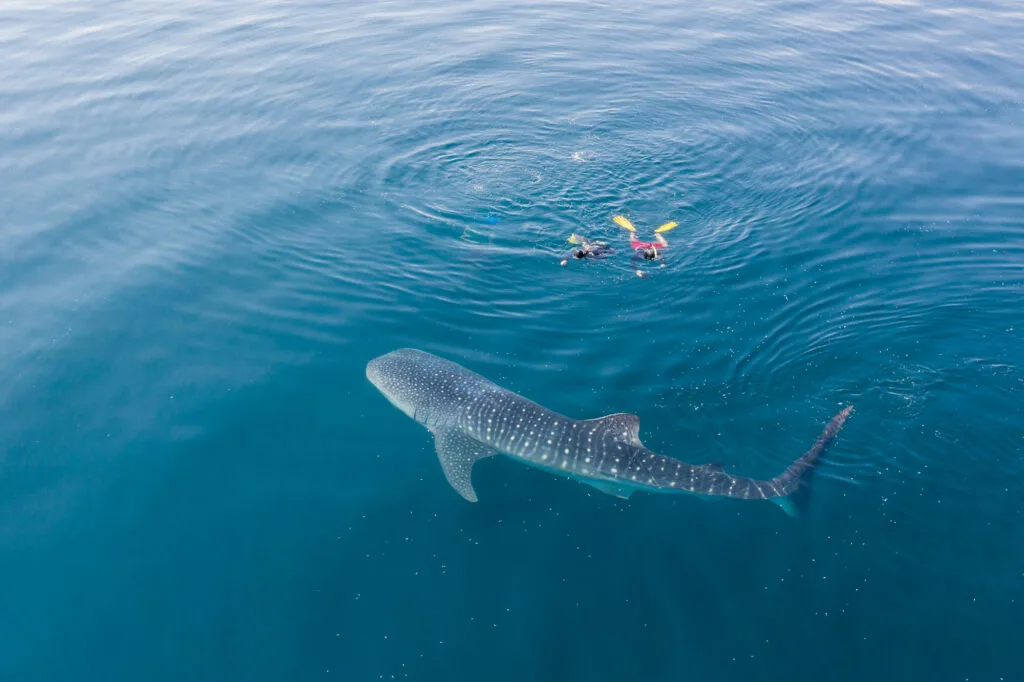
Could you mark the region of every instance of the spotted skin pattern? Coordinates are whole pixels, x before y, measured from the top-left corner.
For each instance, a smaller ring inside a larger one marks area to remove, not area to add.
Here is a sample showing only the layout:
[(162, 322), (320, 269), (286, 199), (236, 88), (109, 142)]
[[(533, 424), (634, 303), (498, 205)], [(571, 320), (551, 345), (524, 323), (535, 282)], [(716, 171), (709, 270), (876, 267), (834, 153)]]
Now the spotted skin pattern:
[(604, 485), (627, 491), (676, 492), (754, 500), (778, 500), (794, 494), (806, 480), (829, 443), (833, 440), (854, 408), (847, 406), (832, 419), (813, 446), (779, 475), (767, 481), (726, 474), (718, 465), (693, 465), (651, 452), (639, 442), (639, 419), (633, 414), (617, 414), (590, 420), (572, 420), (499, 386), (460, 365), (417, 349), (400, 349), (371, 360), (366, 369), (367, 377), (394, 405), (434, 433), (441, 462), (450, 483), (471, 502), (477, 500), (470, 481), (473, 463), (478, 459), (500, 453), (560, 475), (568, 476), (597, 486)]

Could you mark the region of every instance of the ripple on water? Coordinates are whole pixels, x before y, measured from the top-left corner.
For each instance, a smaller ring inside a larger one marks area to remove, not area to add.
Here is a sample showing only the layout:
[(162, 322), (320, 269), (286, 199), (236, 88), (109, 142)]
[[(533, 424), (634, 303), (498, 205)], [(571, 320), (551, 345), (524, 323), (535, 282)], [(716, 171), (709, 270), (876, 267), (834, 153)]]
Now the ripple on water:
[[(950, 25), (938, 10), (914, 8), (923, 22), (894, 45), (906, 8), (873, 5), (836, 16), (827, 6), (745, 7), (749, 30), (735, 31), (736, 7), (689, 8), (693, 22), (679, 22), (679, 7), (658, 6), (641, 18), (624, 6), (583, 23), (572, 6), (520, 8), (471, 4), (472, 32), (446, 12), (381, 6), (336, 23), (273, 3), (242, 19), (225, 10), (200, 18), (169, 9), (141, 26), (125, 20), (99, 24), (87, 9), (76, 9), (75, 31), (50, 35), (45, 23), (12, 36), (14, 68), (29, 75), (0, 84), (8, 105), (0, 115), (23, 154), (0, 157), (0, 180), (17, 197), (2, 246), (18, 265), (1, 273), (0, 302), (17, 334), (1, 351), (8, 364), (67, 342), (69, 311), (88, 329), (108, 329), (90, 313), (134, 296), (167, 301), (161, 312), (190, 332), (181, 343), (192, 359), (215, 355), (228, 339), (259, 373), (269, 361), (302, 364), (371, 332), (398, 345), (423, 345), (530, 388), (532, 397), (569, 412), (640, 410), (652, 442), (686, 437), (700, 459), (773, 474), (805, 447), (840, 404), (853, 401), (859, 408), (822, 473), (855, 485), (850, 495), (875, 495), (886, 519), (951, 525), (977, 501), (976, 475), (996, 489), (1023, 474), (1013, 427), (1021, 379), (1015, 358), (1024, 250), (1014, 182), (1021, 166), (1009, 127), (976, 119), (1007, 91), (999, 67), (959, 69), (958, 59), (998, 52), (997, 43), (978, 44), (967, 30), (917, 30)], [(644, 233), (668, 219), (678, 220), (664, 266), (637, 280), (624, 235), (609, 219), (627, 213)], [(606, 240), (620, 249), (607, 263), (557, 265), (571, 231)], [(951, 157), (971, 158), (974, 187), (949, 179)], [(564, 45), (565, 25), (574, 26), (579, 45), (604, 44), (601, 54)], [(959, 429), (957, 406), (969, 401), (977, 407), (973, 423)], [(946, 341), (973, 338), (974, 353), (947, 351)], [(933, 59), (939, 40), (953, 56)], [(219, 371), (209, 359), (194, 370)]]

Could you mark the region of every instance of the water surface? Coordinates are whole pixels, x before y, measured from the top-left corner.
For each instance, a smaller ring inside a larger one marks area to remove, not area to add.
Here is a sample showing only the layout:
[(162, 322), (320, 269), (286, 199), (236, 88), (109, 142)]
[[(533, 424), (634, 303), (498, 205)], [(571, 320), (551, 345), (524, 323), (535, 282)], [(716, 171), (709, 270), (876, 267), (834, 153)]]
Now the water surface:
[[(1024, 559), (1021, 293), (1024, 281), (1023, 13), (1015, 2), (744, 2), (706, 9), (666, 3), (330, 3), (309, 1), (247, 3), (20, 3), (0, 9), (0, 202), (0, 680), (370, 679), (1017, 680), (1023, 671)], [(362, 374), (367, 359), (404, 345), (447, 356), (557, 411), (579, 418), (632, 410), (652, 450), (754, 476), (774, 475), (808, 446), (842, 403), (858, 408), (820, 472), (809, 517), (796, 523), (771, 506), (639, 495), (627, 503), (497, 458), (477, 467), (478, 505), (469, 505), (446, 486), (427, 433), (380, 397)], [(677, 219), (663, 266), (637, 279), (615, 213), (626, 213), (643, 232)], [(559, 267), (571, 231), (618, 246), (613, 260)]]

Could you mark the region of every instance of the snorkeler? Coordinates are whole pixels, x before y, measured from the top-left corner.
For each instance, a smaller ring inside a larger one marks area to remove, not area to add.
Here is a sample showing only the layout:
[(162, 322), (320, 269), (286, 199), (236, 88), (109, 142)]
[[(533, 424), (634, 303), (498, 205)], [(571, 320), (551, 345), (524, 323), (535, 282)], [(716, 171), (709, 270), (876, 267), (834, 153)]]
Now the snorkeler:
[[(582, 260), (589, 258), (602, 259), (615, 252), (604, 242), (590, 242), (585, 238), (575, 234), (571, 234), (568, 240), (569, 243), (575, 246), (571, 254), (571, 259)], [(565, 258), (559, 263), (563, 266), (567, 265), (570, 258)]]
[[(654, 235), (656, 242), (644, 242), (639, 240), (636, 235), (636, 230), (630, 221), (623, 216), (614, 216), (614, 222), (625, 229), (629, 230), (631, 239), (630, 244), (634, 251), (633, 261), (639, 256), (647, 260), (654, 260), (659, 258), (659, 253), (668, 247), (668, 242), (662, 234), (673, 229), (679, 224), (673, 221), (664, 224), (657, 228)], [(646, 279), (648, 273), (638, 268), (635, 274), (642, 279)], [(662, 262), (661, 267), (665, 267)]]
[(614, 222), (630, 232), (631, 239), (630, 244), (634, 251), (634, 256), (640, 256), (647, 260), (656, 260), (659, 256), (659, 250), (665, 250), (668, 246), (668, 241), (664, 238), (663, 233), (674, 229), (679, 223), (672, 221), (664, 224), (657, 228), (654, 235), (656, 241), (652, 242), (644, 242), (639, 240), (636, 235), (636, 230), (630, 221), (623, 216), (619, 215), (614, 217)]

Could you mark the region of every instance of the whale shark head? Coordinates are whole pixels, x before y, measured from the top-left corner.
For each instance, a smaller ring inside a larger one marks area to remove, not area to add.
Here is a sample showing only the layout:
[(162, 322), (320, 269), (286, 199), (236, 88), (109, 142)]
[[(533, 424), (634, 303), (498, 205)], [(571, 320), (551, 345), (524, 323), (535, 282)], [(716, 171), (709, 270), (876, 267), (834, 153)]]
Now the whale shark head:
[(430, 428), (450, 418), (471, 392), (476, 391), (480, 383), (488, 383), (476, 374), (452, 362), (420, 350), (403, 348), (372, 359), (366, 366), (366, 375), (369, 381), (395, 406), (408, 416)]
[(413, 349), (399, 349), (373, 359), (366, 365), (366, 375), (368, 380), (397, 408), (410, 417), (416, 419), (417, 407), (423, 403), (429, 386), (423, 367), (423, 359), (416, 356), (425, 354)]

